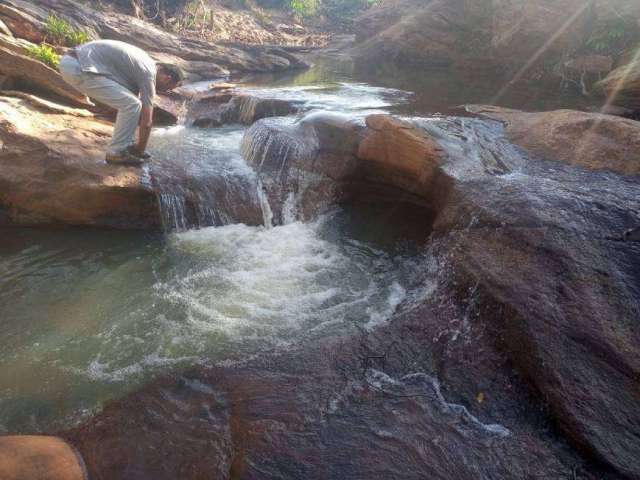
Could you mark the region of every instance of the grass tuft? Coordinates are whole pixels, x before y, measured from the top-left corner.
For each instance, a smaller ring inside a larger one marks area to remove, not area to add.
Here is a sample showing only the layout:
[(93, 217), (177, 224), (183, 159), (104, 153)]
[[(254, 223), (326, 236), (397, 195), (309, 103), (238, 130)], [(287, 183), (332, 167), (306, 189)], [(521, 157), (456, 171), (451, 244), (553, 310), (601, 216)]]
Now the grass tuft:
[(27, 51), (28, 55), (35, 59), (44, 63), (52, 68), (57, 69), (59, 65), (60, 61), (60, 55), (51, 47), (45, 44), (41, 44), (41, 45), (29, 47)]
[(46, 40), (50, 43), (62, 46), (73, 47), (85, 43), (90, 40), (89, 36), (85, 31), (75, 29), (65, 20), (54, 15), (50, 15), (47, 19), (44, 29)]

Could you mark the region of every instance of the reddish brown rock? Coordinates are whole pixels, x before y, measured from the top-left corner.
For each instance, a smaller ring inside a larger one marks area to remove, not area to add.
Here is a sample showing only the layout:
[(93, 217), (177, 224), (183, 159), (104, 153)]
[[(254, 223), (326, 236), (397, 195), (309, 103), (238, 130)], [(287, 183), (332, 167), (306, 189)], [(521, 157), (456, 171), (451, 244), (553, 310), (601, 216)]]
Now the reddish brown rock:
[[(22, 53), (18, 53), (15, 49), (9, 49), (4, 47), (0, 47), (0, 73), (14, 79), (21, 84), (22, 87), (30, 86), (34, 89), (54, 94), (56, 96), (76, 105), (85, 106), (89, 105), (86, 97), (65, 82), (59, 73), (45, 64), (34, 59)], [(16, 48), (21, 48), (19, 44)], [(18, 44), (15, 41), (11, 43)]]
[(60, 438), (49, 436), (0, 436), (0, 477), (4, 480), (87, 480), (81, 457), (70, 445)]
[(629, 175), (640, 175), (640, 122), (609, 115), (568, 110), (530, 113), (490, 106), (468, 106), (469, 111), (503, 122), (507, 136), (512, 142), (541, 157), (583, 167), (594, 170), (610, 170)]
[(43, 31), (44, 27), (44, 23), (25, 11), (14, 5), (4, 3), (0, 5), (0, 18), (9, 30), (17, 37), (36, 43), (42, 42), (44, 39)]
[(20, 98), (0, 97), (0, 205), (4, 222), (26, 225), (59, 224), (88, 225), (122, 228), (159, 228), (160, 218), (155, 194), (140, 168), (113, 166), (104, 163), (104, 152), (112, 131), (112, 125), (92, 119), (75, 115), (73, 111), (62, 112), (33, 106), (28, 100)]
[(443, 150), (434, 140), (423, 131), (410, 124), (387, 115), (373, 115), (366, 118), (366, 129), (358, 148), (357, 157), (364, 161), (364, 168), (373, 170), (367, 176), (378, 181), (385, 182), (411, 193), (424, 196), (442, 164)]

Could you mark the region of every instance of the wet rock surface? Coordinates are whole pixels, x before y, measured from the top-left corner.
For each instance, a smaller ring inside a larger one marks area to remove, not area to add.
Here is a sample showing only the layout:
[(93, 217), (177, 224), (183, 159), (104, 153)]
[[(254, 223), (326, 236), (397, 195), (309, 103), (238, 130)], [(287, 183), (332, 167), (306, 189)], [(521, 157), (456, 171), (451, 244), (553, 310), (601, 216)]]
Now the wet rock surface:
[[(208, 164), (206, 158), (201, 159), (202, 163), (194, 164), (184, 159), (179, 152), (166, 158), (154, 158), (142, 168), (107, 164), (104, 159), (106, 147), (111, 137), (112, 125), (85, 110), (69, 108), (22, 92), (16, 92), (12, 96), (0, 97), (0, 141), (4, 148), (0, 152), (0, 161), (3, 167), (0, 176), (0, 223), (16, 225), (88, 225), (124, 229), (173, 230), (241, 222), (252, 226), (264, 223), (254, 177), (243, 173), (223, 175), (219, 167)], [(167, 100), (166, 111), (181, 115), (173, 108), (177, 103)]]
[(247, 160), (256, 170), (270, 198), (276, 221), (281, 221), (282, 209), (288, 197), (295, 197), (304, 218), (311, 218), (329, 208), (337, 202), (363, 196), (382, 201), (401, 201), (424, 206), (427, 192), (438, 172), (438, 167), (442, 159), (442, 151), (433, 140), (411, 124), (383, 115), (368, 116), (365, 120), (353, 119), (342, 115), (323, 113), (313, 113), (287, 125), (267, 120), (254, 124), (246, 133), (243, 140), (243, 152)]
[[(189, 372), (177, 378), (167, 378), (150, 386), (121, 402), (113, 403), (95, 419), (62, 435), (80, 448), (92, 478), (313, 478), (392, 478), (423, 478), (427, 475), (437, 478), (476, 478), (484, 475), (502, 479), (542, 472), (551, 478), (561, 478), (571, 470), (563, 462), (562, 447), (549, 447), (526, 431), (515, 432), (502, 425), (484, 423), (463, 406), (447, 401), (436, 378), (423, 373), (394, 376), (383, 373), (382, 366), (368, 366), (367, 356), (385, 352), (366, 352), (357, 340), (353, 342), (337, 342), (301, 354), (277, 355), (250, 366)], [(398, 365), (390, 353), (388, 365)]]
[(516, 144), (539, 156), (552, 160), (560, 161), (594, 170), (609, 170), (628, 175), (640, 175), (640, 123), (635, 121), (609, 115), (566, 110), (531, 113), (490, 106), (476, 106), (467, 106), (468, 111), (504, 122), (508, 138)]
[(197, 127), (215, 127), (230, 124), (239, 124), (250, 125), (261, 119), (276, 116), (285, 116), (297, 113), (301, 103), (287, 100), (265, 98), (239, 93), (215, 93), (194, 100), (190, 106), (187, 114), (188, 122)]

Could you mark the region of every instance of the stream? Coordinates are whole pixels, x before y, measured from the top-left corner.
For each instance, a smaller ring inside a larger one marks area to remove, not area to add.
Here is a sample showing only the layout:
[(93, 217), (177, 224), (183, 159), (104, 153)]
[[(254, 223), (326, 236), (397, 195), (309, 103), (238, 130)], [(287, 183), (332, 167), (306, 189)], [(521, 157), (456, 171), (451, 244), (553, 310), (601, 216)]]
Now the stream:
[[(428, 254), (423, 245), (430, 231), (423, 219), (371, 205), (337, 208), (308, 223), (300, 221), (293, 201), (284, 211), (282, 224), (275, 225), (255, 173), (243, 160), (239, 146), (246, 127), (235, 126), (207, 129), (178, 126), (155, 129), (151, 143), (153, 156), (164, 163), (168, 179), (172, 168), (188, 170), (199, 198), (197, 212), (188, 220), (179, 191), (185, 186), (167, 184), (161, 199), (166, 234), (93, 230), (5, 228), (0, 231), (0, 375), (0, 432), (25, 433), (59, 430), (75, 425), (114, 399), (120, 398), (164, 373), (182, 371), (192, 367), (241, 365), (245, 360), (317, 344), (320, 338), (337, 338), (361, 331), (372, 331), (389, 320), (400, 305), (430, 294), (424, 287)], [(248, 94), (299, 101), (308, 110), (326, 110), (363, 117), (373, 112), (391, 112), (406, 115), (451, 114), (461, 103), (491, 101), (497, 88), (488, 80), (474, 79), (470, 89), (465, 78), (449, 81), (436, 72), (426, 79), (385, 72), (359, 72), (335, 59), (325, 59), (308, 72), (243, 78)], [(584, 107), (584, 99), (564, 93), (553, 96), (520, 88), (505, 99), (503, 105), (522, 108)], [(370, 380), (382, 389), (404, 390), (427, 384), (448, 415), (463, 415), (443, 399), (435, 379), (411, 376), (401, 385), (380, 373)], [(477, 419), (465, 417), (470, 429), (500, 436), (508, 435), (502, 426), (483, 426)], [(260, 215), (251, 226), (236, 222), (246, 205), (257, 205)]]

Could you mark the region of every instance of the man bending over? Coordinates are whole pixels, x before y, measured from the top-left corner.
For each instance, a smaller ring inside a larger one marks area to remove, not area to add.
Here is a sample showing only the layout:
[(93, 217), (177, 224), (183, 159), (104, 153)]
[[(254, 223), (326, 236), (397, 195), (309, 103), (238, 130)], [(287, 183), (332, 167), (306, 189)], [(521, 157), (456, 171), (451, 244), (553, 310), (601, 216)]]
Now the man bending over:
[[(112, 138), (106, 154), (107, 163), (141, 165), (144, 160), (149, 158), (146, 149), (151, 130), (153, 113), (153, 101), (156, 90), (163, 92), (174, 89), (183, 78), (181, 71), (176, 67), (162, 64), (158, 65), (142, 50), (134, 46), (123, 42), (110, 40), (100, 40), (87, 43), (69, 51), (60, 61), (59, 69), (65, 81), (79, 91), (92, 98), (117, 110), (117, 117)], [(134, 136), (138, 127), (138, 137)]]

